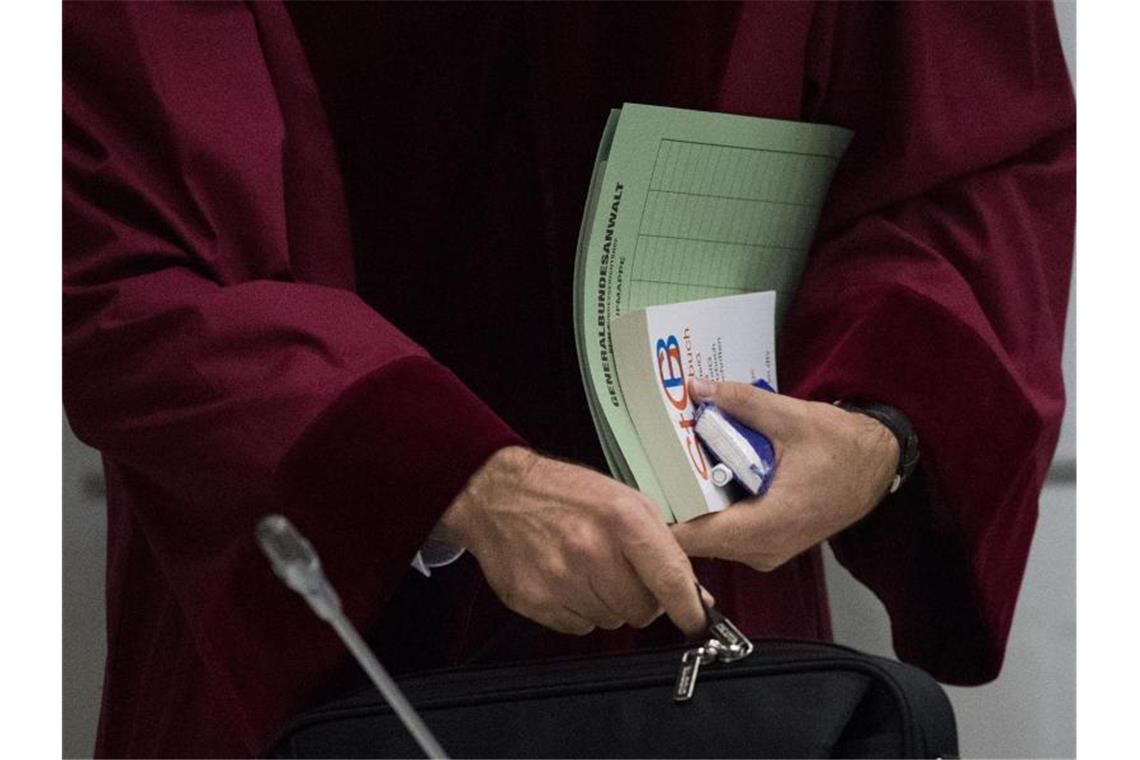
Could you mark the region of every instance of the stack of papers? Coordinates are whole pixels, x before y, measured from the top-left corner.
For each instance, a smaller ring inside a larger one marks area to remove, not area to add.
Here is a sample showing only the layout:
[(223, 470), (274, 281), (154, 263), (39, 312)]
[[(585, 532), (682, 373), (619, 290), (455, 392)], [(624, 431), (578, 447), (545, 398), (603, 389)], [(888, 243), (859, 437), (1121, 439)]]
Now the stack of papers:
[(738, 493), (736, 488), (715, 485), (711, 460), (698, 439), (696, 411), (686, 383), (692, 377), (750, 383), (762, 380), (774, 389), (776, 378), (774, 331), (775, 292), (769, 291), (649, 307), (629, 312), (616, 319), (612, 327), (612, 346), (627, 410), (641, 446), (664, 493), (671, 514), (679, 522), (727, 507)]
[(615, 477), (641, 490), (657, 504), (666, 523), (685, 518), (675, 514), (661, 480), (651, 464), (629, 414), (612, 349), (611, 324), (622, 314), (654, 305), (770, 290), (777, 291), (776, 328), (801, 274), (831, 177), (852, 133), (835, 127), (631, 104), (611, 113), (601, 142), (580, 231), (575, 274), (575, 334), (587, 399), (607, 461)]

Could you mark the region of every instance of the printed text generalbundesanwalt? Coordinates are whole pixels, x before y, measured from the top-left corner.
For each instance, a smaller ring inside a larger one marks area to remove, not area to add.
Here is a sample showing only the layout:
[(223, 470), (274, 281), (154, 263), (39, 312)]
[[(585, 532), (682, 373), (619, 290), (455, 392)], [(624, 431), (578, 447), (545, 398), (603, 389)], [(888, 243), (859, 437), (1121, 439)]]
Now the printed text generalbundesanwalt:
[(604, 235), (603, 246), (603, 254), (600, 260), (600, 268), (597, 297), (597, 325), (603, 375), (611, 403), (615, 407), (620, 405), (614, 383), (608, 350), (606, 322), (606, 310), (609, 266), (614, 243), (614, 232), (619, 208), (624, 188), (621, 183), (617, 183), (615, 189)]

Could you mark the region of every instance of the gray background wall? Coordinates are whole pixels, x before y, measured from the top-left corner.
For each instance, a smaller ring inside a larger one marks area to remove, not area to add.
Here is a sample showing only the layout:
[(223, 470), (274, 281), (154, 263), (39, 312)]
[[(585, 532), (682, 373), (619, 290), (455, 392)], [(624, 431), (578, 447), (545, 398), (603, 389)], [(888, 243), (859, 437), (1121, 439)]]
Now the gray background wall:
[[(1075, 294), (1068, 315), (1065, 373), (1070, 400), (1052, 475), (1041, 500), (1041, 513), (1014, 619), (1006, 664), (998, 681), (983, 687), (949, 690), (957, 713), (963, 757), (1075, 757), (1075, 465)], [(63, 437), (63, 757), (89, 757), (93, 749), (106, 644), (103, 601), (106, 524), (98, 454), (75, 439), (65, 421)], [(870, 652), (891, 654), (889, 626), (884, 608), (873, 595), (842, 569), (826, 551), (829, 587), (837, 640)], [(1061, 37), (1075, 82), (1075, 2), (1057, 2), (1056, 7)]]

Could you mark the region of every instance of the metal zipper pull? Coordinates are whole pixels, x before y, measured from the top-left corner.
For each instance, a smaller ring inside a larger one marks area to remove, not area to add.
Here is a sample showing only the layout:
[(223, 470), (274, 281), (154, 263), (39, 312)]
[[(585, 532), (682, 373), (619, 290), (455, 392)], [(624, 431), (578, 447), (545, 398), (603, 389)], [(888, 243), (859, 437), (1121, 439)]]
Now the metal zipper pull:
[(748, 656), (753, 650), (753, 643), (729, 620), (722, 614), (714, 608), (705, 608), (709, 622), (708, 629), (710, 634), (722, 645), (724, 650), (719, 656), (720, 662), (732, 662)]
[(673, 694), (674, 702), (688, 702), (693, 696), (698, 675), (702, 666), (718, 661), (722, 663), (730, 663), (744, 658), (753, 652), (753, 643), (729, 620), (717, 610), (706, 605), (700, 593), (699, 583), (696, 589), (707, 619), (706, 631), (709, 638), (701, 645), (684, 652)]
[(692, 698), (695, 688), (696, 682), (701, 666), (709, 664), (717, 659), (724, 648), (717, 639), (711, 639), (704, 644), (698, 647), (685, 651), (682, 657), (681, 666), (675, 686), (673, 696), (674, 702), (685, 702)]
[(705, 604), (699, 583), (697, 587), (698, 598), (706, 617), (706, 630), (709, 637), (718, 641), (723, 645), (725, 651), (718, 656), (721, 662), (732, 662), (748, 656), (753, 650), (753, 643), (735, 625), (716, 609)]

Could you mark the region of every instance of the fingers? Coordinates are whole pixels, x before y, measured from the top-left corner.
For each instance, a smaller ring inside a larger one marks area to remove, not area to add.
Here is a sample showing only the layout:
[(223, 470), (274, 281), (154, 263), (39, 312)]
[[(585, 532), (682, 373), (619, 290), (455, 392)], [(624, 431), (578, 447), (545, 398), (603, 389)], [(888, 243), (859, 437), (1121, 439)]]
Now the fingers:
[(697, 591), (694, 572), (685, 553), (665, 526), (651, 518), (633, 531), (625, 534), (624, 553), (642, 582), (678, 628), (691, 637), (698, 637), (704, 630), (707, 622)]
[(595, 624), (579, 613), (564, 607), (547, 612), (544, 620), (535, 618), (537, 622), (547, 627), (562, 633), (581, 636), (591, 633), (595, 628)]
[(716, 382), (694, 378), (690, 383), (690, 392), (695, 403), (710, 400), (723, 410), (746, 424), (771, 436), (785, 438), (798, 427), (804, 401), (757, 388), (748, 384), (736, 382)]
[(565, 601), (557, 599), (535, 586), (525, 586), (509, 591), (503, 590), (512, 587), (509, 583), (503, 586), (499, 577), (489, 576), (488, 581), (496, 593), (507, 607), (517, 613), (541, 625), (559, 632), (574, 635), (586, 635), (595, 629), (597, 622), (567, 605), (581, 606), (577, 600)]
[(624, 556), (618, 555), (613, 561), (598, 568), (596, 583), (591, 580), (591, 588), (607, 607), (612, 610), (626, 623), (635, 628), (645, 628), (655, 620), (664, 611), (651, 592), (642, 582), (635, 570)]
[(783, 502), (766, 496), (762, 503), (744, 504), (673, 526), (672, 533), (677, 542), (690, 557), (711, 557), (742, 562), (758, 570), (766, 572), (775, 569), (806, 547), (798, 543), (794, 517), (790, 515)]
[(784, 534), (784, 528), (789, 516), (779, 495), (770, 492), (762, 502), (740, 504), (728, 509), (672, 526), (672, 533), (677, 542), (689, 556), (716, 557), (724, 559), (743, 560), (750, 554), (749, 549), (758, 551)]
[(746, 507), (738, 507), (703, 516), (671, 527), (672, 534), (685, 553), (691, 557), (712, 557), (726, 559), (734, 559), (735, 539), (744, 532), (743, 520), (740, 514)]
[(508, 469), (502, 478), (483, 478), (469, 502), (474, 518), (463, 523), (481, 527), (470, 532), (470, 548), (492, 588), (510, 609), (556, 631), (583, 636), (597, 626), (613, 630), (625, 624), (644, 628), (665, 612), (683, 632), (695, 636), (705, 629), (706, 621), (689, 561), (649, 500), (634, 490), (601, 475), (573, 465), (537, 458), (531, 467)]
[(572, 606), (577, 613), (597, 626), (606, 630), (615, 630), (625, 624), (626, 618), (620, 605), (609, 604), (599, 592), (598, 584), (594, 583), (593, 579), (588, 577), (585, 593), (578, 594)]

